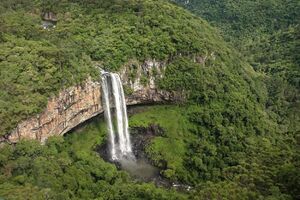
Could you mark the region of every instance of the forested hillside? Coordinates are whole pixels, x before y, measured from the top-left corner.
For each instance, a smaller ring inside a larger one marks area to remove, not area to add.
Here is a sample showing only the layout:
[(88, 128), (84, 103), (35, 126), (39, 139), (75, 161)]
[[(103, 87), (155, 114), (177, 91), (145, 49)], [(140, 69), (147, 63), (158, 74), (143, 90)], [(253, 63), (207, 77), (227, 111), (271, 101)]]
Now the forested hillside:
[[(166, 0), (120, 0), (106, 1), (80, 0), (46, 1), (13, 0), (0, 2), (0, 135), (7, 135), (21, 119), (25, 119), (43, 110), (48, 98), (63, 88), (80, 83), (89, 76), (99, 80), (99, 73), (95, 66), (100, 66), (109, 71), (118, 71), (123, 65), (153, 59), (167, 63), (163, 78), (156, 79), (160, 89), (180, 94), (181, 98), (171, 105), (147, 107), (143, 112), (135, 114), (128, 120), (133, 133), (136, 128), (161, 127), (163, 133), (154, 137), (145, 147), (145, 153), (153, 165), (159, 168), (161, 177), (169, 181), (191, 186), (190, 191), (179, 191), (133, 180), (126, 172), (118, 170), (113, 164), (105, 162), (95, 151), (96, 146), (107, 142), (104, 120), (98, 119), (65, 137), (52, 137), (43, 146), (34, 141), (22, 141), (15, 145), (3, 145), (0, 150), (0, 198), (11, 199), (233, 199), (300, 199), (300, 154), (299, 150), (300, 140), (297, 108), (299, 91), (299, 32), (297, 2), (290, 1), (287, 6), (279, 6), (279, 2), (271, 1), (263, 7), (256, 1), (227, 2), (223, 1), (186, 1), (182, 3), (207, 21)], [(59, 19), (55, 28), (45, 29), (41, 26), (41, 12), (53, 11)]]
[[(210, 52), (224, 51), (223, 41), (205, 21), (197, 18), (180, 8), (163, 1), (154, 2), (150, 1), (55, 1), (6, 1), (1, 3), (0, 30), (1, 28), (0, 42), (0, 71), (0, 103), (0, 135), (8, 134), (17, 124), (21, 120), (41, 111), (44, 107), (48, 97), (56, 93), (59, 89), (81, 82), (90, 75), (96, 78), (98, 73), (94, 66), (99, 65), (108, 70), (116, 70), (131, 60), (143, 61), (150, 58), (164, 61), (173, 58), (180, 54), (192, 56), (196, 54), (205, 55)], [(42, 29), (41, 14), (43, 10), (50, 10), (57, 13), (59, 21), (55, 29)]]
[(266, 105), (267, 109), (271, 112), (275, 112), (277, 116), (277, 122), (289, 130), (296, 132), (300, 130), (299, 126), (295, 122), (299, 122), (299, 116), (297, 111), (299, 110), (300, 70), (300, 28), (299, 24), (300, 18), (300, 3), (296, 0), (287, 1), (281, 0), (272, 0), (254, 1), (250, 0), (242, 1), (233, 1), (223, 0), (214, 2), (207, 0), (200, 1), (194, 0), (187, 1), (179, 0), (175, 1), (207, 20), (220, 30), (222, 34), (232, 45), (236, 47), (256, 71), (263, 73), (267, 75), (264, 80), (268, 88), (268, 101)]

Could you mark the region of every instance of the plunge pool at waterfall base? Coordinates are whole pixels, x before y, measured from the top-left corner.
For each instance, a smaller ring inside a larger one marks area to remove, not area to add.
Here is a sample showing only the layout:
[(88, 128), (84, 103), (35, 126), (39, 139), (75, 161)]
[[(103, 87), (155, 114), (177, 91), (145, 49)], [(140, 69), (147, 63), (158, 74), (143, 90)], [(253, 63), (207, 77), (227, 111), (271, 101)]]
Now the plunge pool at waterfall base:
[[(109, 138), (101, 144), (96, 147), (96, 152), (107, 162), (114, 164), (118, 170), (123, 170), (127, 172), (133, 179), (139, 182), (150, 182), (154, 183), (157, 187), (172, 188), (184, 192), (188, 191), (192, 188), (179, 182), (174, 182), (166, 178), (161, 175), (160, 171), (165, 169), (163, 168), (159, 168), (153, 165), (151, 161), (147, 156), (145, 152), (145, 148), (147, 145), (154, 137), (161, 136), (164, 134), (164, 130), (160, 126), (152, 124), (147, 127), (136, 127), (130, 128), (131, 141), (132, 147), (132, 152), (136, 159), (126, 158), (114, 160), (111, 159), (111, 155), (109, 146)], [(150, 106), (148, 105), (138, 106), (132, 106), (128, 107), (128, 115), (130, 116), (138, 113), (143, 112)]]
[(159, 169), (150, 164), (145, 158), (140, 158), (135, 160), (129, 159), (121, 159), (118, 161), (121, 169), (126, 171), (133, 177), (138, 180), (145, 182), (153, 181), (154, 180), (160, 176), (159, 171)]
[[(134, 148), (135, 158), (121, 158), (116, 160), (112, 160), (110, 156), (110, 154), (108, 150), (108, 140), (107, 142), (99, 146), (98, 146), (96, 150), (105, 161), (108, 162), (115, 164), (118, 169), (126, 171), (133, 178), (138, 181), (143, 182), (153, 182), (158, 185), (170, 186), (168, 185), (170, 185), (169, 181), (163, 179), (160, 174), (160, 169), (152, 165), (149, 160), (148, 160), (144, 154), (144, 152), (138, 152), (140, 151)], [(137, 147), (134, 144), (133, 147)]]
[[(95, 138), (94, 134), (98, 135), (98, 131), (106, 131), (106, 126), (102, 125), (105, 123), (104, 118), (104, 114), (102, 113), (80, 124), (63, 136), (67, 138), (70, 137), (70, 138), (75, 137), (71, 140), (77, 148), (81, 148), (81, 140), (87, 140), (88, 142), (84, 143), (85, 148), (92, 144), (91, 148), (98, 153), (101, 158), (105, 161), (115, 165), (118, 170), (123, 170), (127, 172), (134, 180), (141, 183), (144, 182), (150, 182), (154, 184), (159, 187), (170, 188), (176, 189), (178, 191), (182, 192), (186, 192), (192, 189), (190, 186), (183, 184), (179, 182), (174, 182), (162, 176), (160, 172), (165, 169), (165, 167), (159, 168), (153, 165), (151, 161), (147, 156), (145, 152), (145, 148), (149, 142), (157, 136), (164, 134), (163, 130), (157, 125), (153, 124), (146, 127), (138, 127), (130, 128), (131, 141), (133, 154), (135, 155), (136, 159), (135, 161), (131, 160), (117, 161), (112, 161), (108, 146), (109, 142), (108, 138), (103, 141), (101, 136)], [(136, 114), (144, 112), (152, 106), (148, 104), (146, 105), (128, 106), (128, 115), (132, 116)], [(95, 146), (93, 138), (100, 142), (101, 139), (101, 143)]]
[(135, 160), (125, 158), (116, 160), (112, 160), (109, 153), (107, 149), (107, 143), (104, 144), (100, 146), (98, 146), (96, 150), (105, 161), (116, 165), (117, 169), (126, 171), (132, 178), (139, 182), (151, 182), (155, 184), (156, 186), (160, 187), (169, 188), (173, 188), (179, 191), (184, 192), (188, 191), (192, 188), (191, 187), (183, 184), (177, 183), (175, 183), (163, 177), (160, 173), (160, 169), (152, 165), (149, 160), (145, 157), (144, 156), (144, 152), (140, 152), (140, 153), (136, 158)]
[[(190, 187), (179, 183), (175, 183), (163, 177), (160, 173), (160, 169), (157, 167), (155, 167), (147, 157), (144, 151), (145, 144), (151, 139), (152, 135), (149, 135), (149, 131), (145, 131), (144, 134), (135, 134), (131, 137), (132, 141), (133, 152), (135, 156), (135, 159), (129, 158), (125, 158), (116, 160), (112, 160), (111, 157), (108, 146), (109, 142), (107, 140), (104, 144), (97, 146), (96, 150), (102, 158), (106, 161), (116, 165), (117, 169), (126, 171), (132, 178), (139, 182), (153, 182), (156, 186), (168, 188), (175, 188), (176, 190), (185, 192), (190, 190)], [(146, 128), (136, 128), (135, 131), (142, 131)]]

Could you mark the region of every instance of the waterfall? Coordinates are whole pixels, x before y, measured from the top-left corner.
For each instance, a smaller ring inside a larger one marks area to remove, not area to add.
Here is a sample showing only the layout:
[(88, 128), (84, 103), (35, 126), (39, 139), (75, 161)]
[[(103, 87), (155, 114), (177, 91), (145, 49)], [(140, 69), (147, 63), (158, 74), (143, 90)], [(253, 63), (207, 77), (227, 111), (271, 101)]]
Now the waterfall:
[[(114, 73), (102, 72), (102, 88), (103, 94), (102, 96), (103, 100), (103, 104), (105, 116), (107, 123), (107, 129), (109, 134), (110, 144), (110, 152), (112, 160), (116, 160), (124, 158), (133, 158), (131, 144), (130, 140), (126, 105), (124, 92), (121, 80), (118, 74)], [(115, 113), (116, 125), (116, 129), (113, 125), (112, 108), (114, 109)], [(117, 130), (117, 134), (115, 134), (115, 130)]]
[(110, 139), (110, 143), (111, 157), (113, 160), (117, 159), (115, 145), (115, 140), (113, 127), (112, 122), (110, 107), (109, 96), (108, 81), (106, 75), (102, 76), (102, 82), (103, 98), (103, 102), (104, 112), (107, 123), (107, 128), (109, 133)]

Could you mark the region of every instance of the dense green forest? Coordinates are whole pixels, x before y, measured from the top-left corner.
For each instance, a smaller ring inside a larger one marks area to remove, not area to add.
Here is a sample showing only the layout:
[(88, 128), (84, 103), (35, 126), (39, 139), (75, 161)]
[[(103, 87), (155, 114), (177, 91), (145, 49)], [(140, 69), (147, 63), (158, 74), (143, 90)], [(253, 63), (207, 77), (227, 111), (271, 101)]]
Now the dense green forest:
[(177, 193), (176, 191), (167, 191), (156, 187), (152, 184), (147, 184), (135, 183), (124, 171), (118, 171), (114, 165), (107, 163), (98, 156), (93, 150), (96, 144), (101, 142), (105, 139), (106, 132), (105, 123), (99, 118), (91, 124), (82, 132), (78, 132), (69, 135), (65, 138), (59, 137), (50, 138), (45, 145), (41, 145), (36, 141), (23, 141), (19, 143), (14, 147), (8, 145), (1, 149), (1, 160), (0, 197), (7, 199), (34, 199), (38, 200), (43, 199), (55, 199), (59, 200), (68, 199), (164, 199), (187, 199), (186, 195)]
[(277, 122), (286, 128), (286, 124), (290, 125), (289, 129), (296, 132), (300, 129), (296, 122), (300, 125), (298, 112), (299, 106), (300, 82), (300, 28), (299, 24), (300, 18), (300, 5), (299, 1), (295, 0), (286, 1), (282, 0), (257, 0), (233, 1), (223, 0), (217, 1), (203, 0), (199, 1), (195, 0), (186, 1), (182, 0), (175, 0), (175, 1), (207, 20), (216, 27), (218, 27), (223, 37), (239, 50), (241, 54), (252, 66), (257, 71), (266, 75), (263, 81), (265, 82), (268, 90), (268, 101), (265, 107), (271, 112), (276, 113)]
[[(117, 71), (131, 60), (140, 62), (152, 58), (167, 62), (167, 67), (163, 78), (157, 83), (161, 89), (178, 93), (183, 97), (174, 105), (148, 107), (144, 112), (133, 115), (130, 119), (130, 128), (147, 127), (153, 124), (161, 126), (165, 134), (155, 137), (146, 147), (146, 154), (153, 164), (160, 168), (160, 174), (169, 181), (182, 183), (192, 187), (191, 191), (181, 192), (134, 180), (127, 173), (104, 161), (95, 151), (96, 146), (106, 141), (105, 123), (99, 118), (83, 128), (64, 137), (51, 137), (44, 146), (34, 141), (22, 141), (15, 145), (3, 145), (0, 150), (0, 197), (7, 199), (300, 199), (300, 154), (299, 113), (299, 25), (298, 18), (299, 2), (275, 0), (263, 1), (187, 1), (178, 1), (201, 17), (198, 17), (173, 3), (162, 0), (120, 0), (106, 1), (80, 0), (48, 1), (13, 0), (0, 3), (0, 135), (8, 134), (19, 121), (40, 112), (50, 96), (56, 94), (61, 88), (80, 83), (90, 75), (97, 80), (99, 73), (94, 66), (98, 65), (110, 71)], [(42, 29), (40, 16), (43, 11), (54, 11), (59, 20), (54, 29)], [(200, 58), (201, 62), (194, 62), (195, 58)]]
[[(108, 70), (117, 70), (128, 61), (133, 59), (140, 61), (150, 58), (154, 58), (158, 60), (167, 60), (180, 54), (187, 55), (199, 54), (204, 55), (213, 51), (223, 51), (224, 45), (222, 40), (208, 23), (173, 5), (162, 1), (111, 1), (58, 1), (54, 4), (45, 1), (35, 2), (29, 1), (10, 1), (1, 3), (0, 30), (1, 28), (0, 43), (1, 47), (0, 54), (0, 77), (0, 111), (0, 135), (8, 134), (18, 121), (41, 111), (50, 95), (55, 94), (60, 88), (82, 82), (89, 74), (97, 78), (97, 70), (92, 66), (97, 64)], [(55, 29), (45, 30), (41, 27), (41, 12), (45, 9), (53, 9), (60, 20)]]

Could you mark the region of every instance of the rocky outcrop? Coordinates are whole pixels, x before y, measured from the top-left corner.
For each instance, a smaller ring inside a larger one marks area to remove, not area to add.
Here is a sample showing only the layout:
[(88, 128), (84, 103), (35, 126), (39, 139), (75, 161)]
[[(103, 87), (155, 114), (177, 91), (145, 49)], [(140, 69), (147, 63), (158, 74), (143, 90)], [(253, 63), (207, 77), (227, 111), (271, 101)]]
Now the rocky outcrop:
[(56, 16), (53, 12), (44, 12), (42, 15), (42, 20), (46, 21), (57, 22), (58, 20)]
[[(6, 137), (0, 138), (0, 142), (15, 143), (22, 139), (35, 139), (44, 142), (49, 137), (55, 135), (63, 135), (81, 123), (103, 112), (102, 101), (101, 82), (88, 79), (83, 84), (71, 87), (63, 90), (55, 97), (49, 99), (47, 106), (43, 112), (24, 121), (19, 123), (17, 127)], [(142, 65), (136, 65), (134, 72), (132, 70), (132, 66), (128, 65), (123, 67), (120, 74), (124, 87), (128, 89), (130, 94), (125, 96), (127, 105), (144, 104), (157, 102), (172, 101), (175, 99), (175, 95), (172, 93), (164, 91), (158, 89), (156, 83), (157, 78), (161, 78), (165, 67), (164, 63), (152, 61), (147, 61)], [(134, 76), (130, 76), (133, 72)]]
[(164, 72), (166, 63), (162, 62), (158, 62), (154, 60), (147, 60), (142, 65), (138, 65), (136, 61), (131, 62), (127, 65), (120, 71), (120, 75), (123, 83), (126, 87), (130, 89), (129, 94), (131, 95), (127, 95), (127, 101), (128, 105), (132, 105), (142, 103), (146, 103), (168, 101), (174, 101), (175, 95), (165, 91), (157, 89), (157, 80), (163, 77)]
[(53, 12), (44, 12), (41, 17), (42, 17), (42, 25), (43, 29), (46, 29), (55, 28), (58, 20), (56, 16)]

